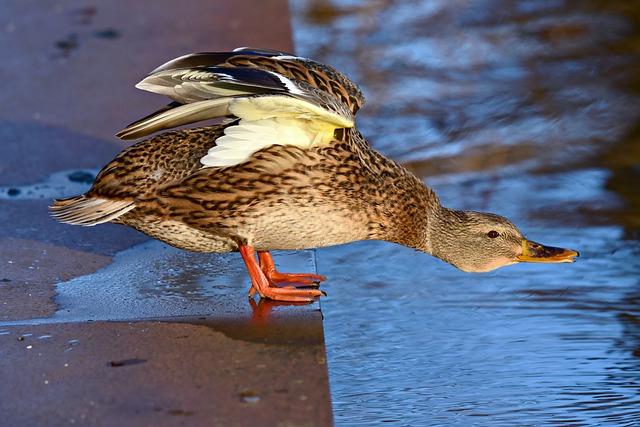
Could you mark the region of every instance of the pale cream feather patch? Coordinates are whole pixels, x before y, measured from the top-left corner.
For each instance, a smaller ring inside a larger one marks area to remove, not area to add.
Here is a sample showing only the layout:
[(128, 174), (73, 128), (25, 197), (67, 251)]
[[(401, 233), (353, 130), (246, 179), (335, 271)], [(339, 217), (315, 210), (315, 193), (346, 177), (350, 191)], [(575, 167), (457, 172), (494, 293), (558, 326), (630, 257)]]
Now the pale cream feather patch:
[(332, 140), (334, 131), (339, 128), (348, 128), (354, 125), (353, 117), (346, 117), (303, 100), (287, 96), (266, 96), (236, 99), (229, 103), (229, 112), (241, 119), (237, 125), (226, 128), (223, 136), (218, 138), (215, 146), (208, 150), (208, 154), (200, 160), (204, 167), (221, 167), (237, 165), (246, 161), (256, 152), (273, 145), (288, 145), (306, 148), (327, 144)]

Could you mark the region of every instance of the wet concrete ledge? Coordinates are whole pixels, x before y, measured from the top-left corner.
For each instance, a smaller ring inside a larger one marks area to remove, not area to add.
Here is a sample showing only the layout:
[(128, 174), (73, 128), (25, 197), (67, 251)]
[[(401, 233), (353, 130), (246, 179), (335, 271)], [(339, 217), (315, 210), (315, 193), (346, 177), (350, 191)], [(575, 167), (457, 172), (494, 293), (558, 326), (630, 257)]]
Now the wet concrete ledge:
[[(51, 198), (78, 194), (87, 188), (93, 175), (123, 147), (113, 135), (123, 126), (162, 105), (162, 100), (132, 87), (143, 75), (163, 61), (191, 51), (224, 50), (247, 45), (292, 50), (286, 0), (193, 2), (157, 1), (153, 4), (119, 1), (82, 2), (78, 0), (49, 3), (17, 1), (6, 2), (0, 21), (3, 42), (0, 51), (7, 60), (2, 68), (13, 83), (0, 93), (0, 102), (11, 107), (0, 112), (0, 140), (4, 149), (0, 165), (0, 404), (4, 425), (209, 425), (324, 426), (332, 423), (321, 313), (318, 303), (301, 306), (247, 300), (247, 277), (238, 255), (190, 254), (167, 247), (123, 226), (107, 225), (91, 228), (65, 226), (49, 219), (46, 208)], [(283, 269), (308, 271), (316, 268), (311, 252), (276, 254)]]

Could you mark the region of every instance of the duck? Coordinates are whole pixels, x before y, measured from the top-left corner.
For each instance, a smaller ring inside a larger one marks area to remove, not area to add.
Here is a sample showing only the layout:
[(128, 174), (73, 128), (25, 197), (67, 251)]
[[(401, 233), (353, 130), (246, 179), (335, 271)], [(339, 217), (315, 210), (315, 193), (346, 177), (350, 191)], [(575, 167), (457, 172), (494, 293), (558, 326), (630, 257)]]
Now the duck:
[[(532, 242), (507, 218), (491, 213), (450, 209), (442, 205), (435, 192), (403, 166), (373, 149), (356, 127), (355, 116), (366, 100), (358, 86), (334, 67), (282, 51), (244, 47), (228, 52), (204, 52), (182, 56), (164, 63), (141, 80), (135, 87), (170, 98), (171, 103), (123, 128), (116, 136), (124, 140), (145, 138), (123, 150), (99, 172), (87, 193), (53, 201), (49, 212), (58, 222), (89, 227), (105, 223), (123, 224), (182, 250), (212, 253), (239, 252), (250, 276), (249, 296), (289, 302), (310, 302), (324, 294), (318, 286), (326, 277), (311, 273), (284, 273), (277, 270), (271, 251), (319, 248), (364, 240), (380, 240), (399, 244), (427, 253), (466, 272), (485, 272), (520, 262), (557, 263), (574, 262), (579, 252)], [(203, 127), (184, 127), (202, 121), (211, 121)]]

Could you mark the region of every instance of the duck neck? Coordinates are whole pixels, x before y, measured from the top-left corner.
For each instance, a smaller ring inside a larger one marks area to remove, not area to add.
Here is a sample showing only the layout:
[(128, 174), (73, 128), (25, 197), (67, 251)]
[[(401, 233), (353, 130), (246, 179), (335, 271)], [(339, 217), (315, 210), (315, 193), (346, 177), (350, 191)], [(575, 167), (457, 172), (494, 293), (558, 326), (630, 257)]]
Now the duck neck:
[(381, 195), (383, 204), (377, 212), (377, 218), (373, 221), (376, 225), (373, 229), (370, 238), (388, 241), (429, 253), (432, 253), (432, 244), (439, 230), (437, 223), (441, 222), (440, 218), (445, 214), (446, 209), (440, 205), (437, 195), (418, 178), (405, 168), (381, 156), (380, 162), (390, 162), (383, 167), (384, 173), (379, 174), (379, 178), (383, 181), (377, 185), (387, 191)]
[(437, 209), (433, 211), (429, 221), (427, 232), (429, 244), (429, 248), (428, 252), (432, 255), (450, 264), (456, 264), (454, 259), (456, 252), (455, 242), (459, 239), (459, 230), (462, 223), (464, 212), (447, 208), (439, 205)]
[(354, 129), (350, 129), (348, 136), (351, 150), (357, 152), (362, 163), (361, 170), (370, 177), (366, 190), (362, 195), (362, 200), (371, 200), (366, 209), (369, 213), (368, 235), (363, 238), (388, 241), (439, 256), (434, 253), (434, 244), (441, 238), (441, 234), (447, 234), (447, 218), (453, 211), (441, 206), (437, 195), (409, 170), (371, 148), (360, 134)]
[(429, 254), (451, 264), (456, 264), (455, 260), (456, 250), (455, 243), (458, 238), (460, 223), (464, 212), (446, 208), (440, 204), (438, 198), (432, 190), (420, 182), (412, 190), (409, 203), (396, 205), (392, 209), (393, 224), (385, 240), (400, 244)]

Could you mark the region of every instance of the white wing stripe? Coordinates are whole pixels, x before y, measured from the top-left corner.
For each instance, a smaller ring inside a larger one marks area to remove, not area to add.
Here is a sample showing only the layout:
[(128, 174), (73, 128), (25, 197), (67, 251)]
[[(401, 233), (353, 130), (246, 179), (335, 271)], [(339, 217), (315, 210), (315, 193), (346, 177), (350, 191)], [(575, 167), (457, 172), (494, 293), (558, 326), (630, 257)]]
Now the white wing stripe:
[(285, 86), (290, 93), (297, 95), (304, 95), (305, 93), (292, 81), (286, 77), (276, 73), (272, 72), (269, 73), (277, 77)]

